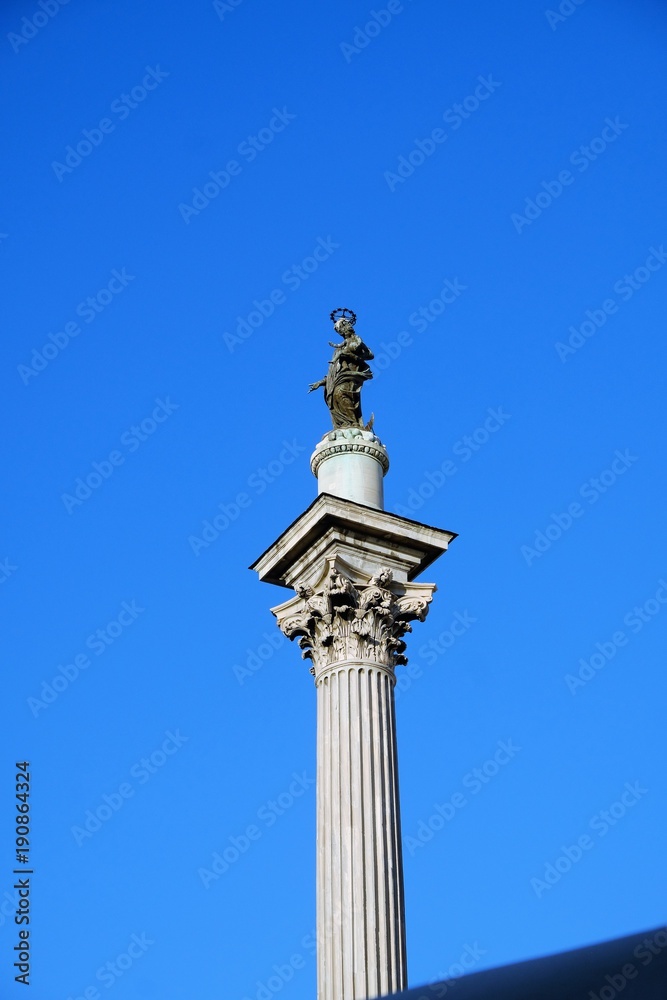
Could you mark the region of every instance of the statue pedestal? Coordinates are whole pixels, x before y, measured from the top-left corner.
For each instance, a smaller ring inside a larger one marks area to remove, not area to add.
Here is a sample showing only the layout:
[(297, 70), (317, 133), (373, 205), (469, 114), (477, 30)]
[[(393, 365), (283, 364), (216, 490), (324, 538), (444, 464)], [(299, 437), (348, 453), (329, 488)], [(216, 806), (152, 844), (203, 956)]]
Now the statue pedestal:
[(311, 470), (318, 480), (318, 492), (340, 497), (380, 510), (384, 509), (383, 478), (389, 467), (388, 453), (380, 440), (372, 431), (352, 427), (330, 431), (318, 444), (311, 458)]

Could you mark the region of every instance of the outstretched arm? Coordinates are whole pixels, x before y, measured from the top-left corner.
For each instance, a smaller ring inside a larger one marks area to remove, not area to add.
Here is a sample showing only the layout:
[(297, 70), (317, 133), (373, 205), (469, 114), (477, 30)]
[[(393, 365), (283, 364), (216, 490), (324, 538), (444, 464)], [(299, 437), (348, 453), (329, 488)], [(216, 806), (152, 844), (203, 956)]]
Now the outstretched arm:
[(317, 382), (310, 384), (309, 389), (309, 393), (319, 388), (324, 386), (326, 383), (326, 379), (322, 379)]

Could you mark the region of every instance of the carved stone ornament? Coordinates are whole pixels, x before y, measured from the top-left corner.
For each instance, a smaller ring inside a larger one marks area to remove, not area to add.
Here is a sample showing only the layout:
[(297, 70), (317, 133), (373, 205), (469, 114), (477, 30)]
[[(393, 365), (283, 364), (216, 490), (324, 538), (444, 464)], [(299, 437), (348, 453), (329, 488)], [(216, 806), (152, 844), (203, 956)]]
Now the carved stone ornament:
[(353, 453), (368, 455), (376, 460), (382, 468), (385, 475), (389, 468), (389, 459), (385, 448), (379, 438), (371, 431), (354, 427), (335, 430), (326, 433), (317, 445), (314, 453), (311, 458), (311, 470), (316, 477), (320, 467), (323, 462), (334, 456)]
[(311, 673), (318, 675), (323, 669), (342, 661), (367, 661), (390, 668), (407, 663), (403, 635), (411, 630), (410, 621), (425, 619), (435, 586), (431, 584), (394, 584), (391, 570), (383, 569), (366, 584), (356, 584), (338, 568), (335, 559), (329, 562), (321, 585), (316, 588), (296, 585), (297, 596), (273, 611), (284, 634), (291, 640), (298, 639), (303, 658), (312, 660)]

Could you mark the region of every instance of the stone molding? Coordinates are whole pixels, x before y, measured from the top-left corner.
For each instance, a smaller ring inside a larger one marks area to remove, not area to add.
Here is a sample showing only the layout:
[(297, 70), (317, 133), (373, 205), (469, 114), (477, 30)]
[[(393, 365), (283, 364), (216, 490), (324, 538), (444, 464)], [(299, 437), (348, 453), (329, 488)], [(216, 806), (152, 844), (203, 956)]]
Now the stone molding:
[(393, 589), (419, 575), (446, 550), (457, 534), (422, 524), (416, 521), (323, 492), (311, 504), (252, 565), (262, 580), (294, 591), (298, 583), (310, 584), (318, 594), (324, 560), (342, 555), (356, 570), (347, 574), (356, 582), (367, 581), (387, 566), (392, 569), (396, 583)]
[(385, 475), (389, 468), (389, 460), (387, 452), (379, 438), (372, 432), (354, 428), (330, 431), (318, 444), (311, 458), (311, 470), (316, 477), (323, 462), (333, 457), (347, 453), (365, 454), (377, 461), (381, 466)]

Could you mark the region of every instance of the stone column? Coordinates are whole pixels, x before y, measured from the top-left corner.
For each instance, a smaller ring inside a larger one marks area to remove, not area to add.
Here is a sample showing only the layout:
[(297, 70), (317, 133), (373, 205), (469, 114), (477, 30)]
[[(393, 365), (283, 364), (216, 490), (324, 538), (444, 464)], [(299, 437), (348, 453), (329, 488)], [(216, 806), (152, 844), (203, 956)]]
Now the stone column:
[(391, 592), (392, 572), (384, 569), (364, 587), (355, 586), (331, 562), (322, 594), (302, 591), (303, 607), (298, 614), (278, 615), (279, 625), (289, 638), (298, 637), (306, 657), (312, 660), (317, 691), (318, 733), (317, 764), (317, 860), (318, 1000), (355, 1000), (401, 990), (407, 986), (403, 882), (394, 701), (395, 665), (404, 661), (402, 636), (412, 618), (424, 618), (430, 593), (398, 598)]
[[(403, 880), (394, 701), (395, 668), (406, 663), (404, 636), (412, 621), (425, 619), (435, 586), (412, 579), (444, 551), (456, 535), (384, 512), (377, 486), (385, 467), (375, 441), (361, 438), (348, 441), (358, 459), (353, 470), (337, 466), (326, 481), (341, 491), (335, 496), (323, 490), (316, 500), (253, 565), (262, 580), (294, 589), (297, 595), (272, 610), (283, 633), (301, 646), (303, 658), (310, 661), (317, 693), (317, 890), (318, 1000), (363, 1000), (407, 987)], [(317, 468), (341, 456), (338, 437), (320, 463)], [(348, 488), (377, 502), (367, 505), (341, 495)]]
[(321, 933), (318, 954), (318, 1000), (373, 997), (401, 990), (407, 986), (402, 865), (392, 670), (359, 660), (333, 664), (317, 676), (318, 728), (317, 863), (317, 923)]

